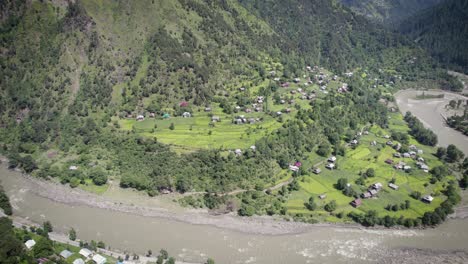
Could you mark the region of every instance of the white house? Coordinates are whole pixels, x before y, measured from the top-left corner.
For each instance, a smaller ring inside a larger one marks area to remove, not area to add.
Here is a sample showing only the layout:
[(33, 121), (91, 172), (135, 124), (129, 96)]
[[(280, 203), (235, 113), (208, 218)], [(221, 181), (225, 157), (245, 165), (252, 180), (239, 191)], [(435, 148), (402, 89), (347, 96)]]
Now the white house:
[(89, 249), (83, 248), (81, 250), (80, 248), (79, 254), (86, 258), (90, 257), (92, 254), (92, 253)]
[(290, 165), (289, 168), (291, 171), (296, 172), (299, 170), (299, 167), (292, 165)]
[(326, 168), (332, 170), (336, 167), (335, 166), (333, 163), (330, 163), (326, 165)]
[(26, 245), (27, 249), (31, 249), (36, 243), (35, 241), (31, 239), (32, 240), (29, 240), (25, 242), (25, 247)]
[(424, 202), (431, 203), (432, 202), (434, 198), (430, 195), (427, 195), (422, 198), (422, 199)]
[(69, 170), (78, 170), (78, 166), (73, 165), (69, 167)]
[(73, 264), (85, 264), (84, 260), (80, 258), (76, 259), (73, 261)]
[(136, 119), (138, 121), (143, 121), (144, 120), (144, 116), (142, 115), (138, 115)]
[(328, 160), (328, 161), (333, 163), (337, 160), (335, 156), (331, 156)]
[(104, 257), (98, 254), (97, 254), (93, 256), (92, 259), (96, 264), (105, 264), (107, 261), (108, 260)]
[(65, 259), (66, 259), (73, 255), (73, 253), (68, 250), (64, 250), (60, 252), (60, 256), (64, 258)]
[(235, 155), (239, 156), (242, 155), (242, 150), (241, 149), (237, 149), (234, 151)]
[(187, 112), (185, 112), (181, 115), (185, 118), (190, 118), (192, 116), (191, 113)]

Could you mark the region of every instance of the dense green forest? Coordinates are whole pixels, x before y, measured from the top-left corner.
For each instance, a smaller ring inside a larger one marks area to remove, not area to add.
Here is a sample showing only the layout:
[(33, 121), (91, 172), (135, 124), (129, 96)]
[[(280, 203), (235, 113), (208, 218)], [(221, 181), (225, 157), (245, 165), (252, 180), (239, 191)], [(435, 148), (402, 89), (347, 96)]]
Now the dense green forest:
[(463, 72), (468, 72), (468, 51), (466, 47), (468, 46), (468, 2), (464, 0), (447, 0), (434, 7), (420, 12), (402, 22), (398, 30), (412, 39), (418, 44), (424, 47), (431, 52), (433, 56), (448, 67)]
[(398, 25), (401, 21), (418, 12), (418, 11), (426, 9), (444, 1), (442, 0), (341, 0), (341, 3), (349, 7), (354, 11), (374, 21), (382, 23), (388, 27), (392, 27)]
[[(99, 193), (104, 191), (110, 179), (116, 180), (121, 187), (138, 189), (152, 195), (168, 192), (207, 192), (202, 198), (186, 198), (185, 203), (214, 209), (231, 203), (230, 197), (221, 194), (236, 190), (246, 190), (240, 196), (239, 214), (286, 214), (285, 195), (300, 189), (300, 183), (295, 179), (277, 195), (269, 195), (263, 190), (285, 180), (290, 165), (335, 155), (344, 157), (349, 145), (366, 125), (384, 130), (389, 128), (389, 106), (385, 104), (393, 100), (391, 93), (402, 87), (425, 82), (451, 90), (458, 85), (425, 50), (398, 34), (382, 28), (333, 1), (322, 0), (252, 1), (219, 0), (99, 1), (92, 0), (64, 1), (17, 1), (1, 2), (9, 10), (2, 13), (0, 28), (0, 151), (9, 158), (9, 167), (21, 169), (30, 174)], [(180, 133), (183, 120), (194, 120), (183, 133), (198, 132), (209, 139), (224, 129), (225, 139), (248, 148), (206, 147), (191, 147), (187, 144), (164, 144), (162, 138), (173, 140), (171, 133)], [(410, 120), (411, 134), (424, 144), (433, 146), (437, 141), (415, 121)], [(294, 176), (309, 175), (314, 164), (309, 164), (295, 171)], [(243, 126), (247, 128), (238, 135), (230, 132)], [(251, 144), (243, 143), (256, 134)], [(138, 124), (147, 124), (151, 126), (139, 129)]]

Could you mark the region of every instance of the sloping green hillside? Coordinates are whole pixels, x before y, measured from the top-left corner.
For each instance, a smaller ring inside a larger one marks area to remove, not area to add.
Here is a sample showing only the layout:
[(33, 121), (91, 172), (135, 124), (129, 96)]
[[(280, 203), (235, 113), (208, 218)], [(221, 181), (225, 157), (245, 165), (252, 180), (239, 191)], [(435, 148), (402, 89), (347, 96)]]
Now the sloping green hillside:
[[(346, 145), (365, 126), (372, 124), (383, 129), (388, 127), (387, 106), (383, 103), (391, 99), (390, 93), (405, 85), (421, 82), (451, 89), (450, 77), (421, 49), (399, 35), (380, 28), (332, 1), (322, 0), (252, 1), (220, 0), (155, 0), (127, 1), (123, 0), (29, 1), (5, 1), (8, 12), (2, 12), (0, 32), (0, 150), (10, 158), (10, 167), (19, 167), (28, 173), (99, 193), (105, 192), (110, 180), (125, 188), (130, 187), (146, 191), (151, 195), (170, 191), (187, 192), (193, 191), (204, 192), (203, 205), (210, 208), (232, 203), (247, 204), (244, 200), (222, 195), (211, 195), (237, 190), (261, 190), (280, 184), (291, 184), (291, 190), (298, 186), (288, 169), (290, 164), (302, 162), (309, 168), (297, 172), (295, 176), (307, 175), (314, 164), (332, 153), (346, 156)], [(284, 194), (265, 197), (266, 207), (257, 212), (272, 214), (284, 213)]]

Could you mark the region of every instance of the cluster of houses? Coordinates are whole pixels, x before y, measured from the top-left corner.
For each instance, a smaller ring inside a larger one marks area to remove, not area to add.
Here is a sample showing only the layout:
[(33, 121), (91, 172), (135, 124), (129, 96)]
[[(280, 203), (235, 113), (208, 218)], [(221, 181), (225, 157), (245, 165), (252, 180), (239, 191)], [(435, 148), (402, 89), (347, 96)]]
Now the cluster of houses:
[[(145, 115), (143, 114), (138, 114), (135, 119), (137, 120), (135, 121), (144, 121), (145, 119)], [(184, 112), (182, 115), (182, 117), (187, 118), (192, 116), (191, 113), (187, 112)], [(165, 112), (162, 116), (163, 119), (166, 119), (170, 118), (170, 114), (166, 113)], [(156, 114), (152, 112), (151, 112), (147, 115), (151, 118), (155, 118), (156, 116)], [(131, 114), (127, 115), (127, 118), (133, 118), (133, 116), (134, 115)]]
[(361, 198), (368, 199), (374, 197), (376, 197), (379, 191), (382, 189), (383, 185), (379, 182), (371, 185), (368, 189), (368, 191), (361, 194)]
[[(397, 152), (393, 154), (393, 157), (398, 158), (410, 158), (416, 160), (417, 160), (416, 164), (418, 168), (422, 170), (427, 173), (428, 171), (429, 173), (429, 167), (425, 162), (424, 158), (420, 156), (419, 155), (423, 153), (423, 151), (419, 149), (418, 150), (416, 146), (413, 145), (409, 146), (410, 151), (409, 152), (401, 153)], [(400, 161), (396, 164), (393, 159), (388, 159), (384, 162), (390, 165), (393, 165), (394, 168), (398, 170), (403, 170), (407, 172), (411, 171), (412, 168), (404, 162)], [(392, 146), (395, 150), (399, 150), (401, 148), (401, 144), (398, 143), (394, 145), (392, 141), (387, 141), (387, 145)]]
[[(99, 264), (103, 264), (107, 263), (107, 259), (101, 255), (96, 253), (94, 253), (90, 250), (86, 248), (81, 248), (79, 252), (79, 254), (84, 258), (78, 258), (76, 259), (71, 263), (76, 264), (83, 264), (88, 263), (92, 260), (94, 263)], [(59, 253), (59, 256), (65, 260), (69, 259), (73, 254), (70, 250), (64, 250)], [(36, 244), (35, 240), (31, 239), (24, 243), (26, 247), (28, 250), (32, 250), (33, 248)], [(49, 261), (46, 259), (41, 259), (39, 262), (45, 263)]]
[[(105, 264), (107, 261), (107, 259), (101, 255), (96, 253), (94, 253), (90, 250), (86, 248), (81, 248), (79, 252), (80, 255), (84, 257), (85, 261), (84, 261), (80, 258), (75, 260), (73, 263), (73, 264), (83, 264), (90, 260), (94, 261), (97, 264)], [(77, 262), (75, 263), (75, 261), (79, 261)]]
[(328, 162), (326, 166), (324, 166), (328, 169), (333, 170), (336, 166), (335, 164), (337, 159), (336, 158), (335, 156), (330, 156), (332, 157), (328, 158), (327, 162)]
[(236, 116), (232, 121), (233, 124), (238, 124), (236, 125), (245, 124), (254, 124), (261, 121), (261, 119), (259, 118), (248, 118), (243, 115), (238, 115), (240, 116)]

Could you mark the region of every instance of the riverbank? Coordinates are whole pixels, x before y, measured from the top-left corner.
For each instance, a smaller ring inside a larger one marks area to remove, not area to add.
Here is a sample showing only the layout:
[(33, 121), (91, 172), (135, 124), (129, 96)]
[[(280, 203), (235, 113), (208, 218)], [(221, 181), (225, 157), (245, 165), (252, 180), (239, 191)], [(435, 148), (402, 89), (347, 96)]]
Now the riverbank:
[(398, 106), (403, 115), (408, 111), (414, 115), (423, 123), (425, 127), (431, 129), (438, 137), (439, 144), (437, 145), (446, 147), (450, 144), (456, 145), (461, 150), (468, 156), (468, 138), (460, 132), (447, 126), (445, 120), (448, 115), (450, 115), (450, 111), (445, 108), (451, 100), (457, 100), (459, 99), (468, 100), (468, 97), (455, 93), (439, 90), (433, 90), (425, 91), (426, 94), (445, 94), (444, 98), (426, 99), (416, 99), (416, 96), (422, 93), (422, 90), (407, 89), (409, 90), (400, 90), (394, 95)]
[[(260, 223), (253, 218), (247, 219), (231, 216), (231, 221), (240, 222), (237, 226), (247, 227), (251, 222), (253, 226), (249, 229), (236, 231), (226, 223), (222, 226), (216, 227), (210, 224), (188, 224), (192, 221), (173, 220), (169, 217), (146, 217), (132, 210), (128, 213), (119, 211), (120, 207), (108, 209), (90, 206), (82, 200), (91, 199), (102, 199), (109, 204), (120, 205), (116, 200), (87, 193), (50, 182), (23, 176), (17, 172), (9, 170), (4, 166), (0, 166), (0, 179), (8, 191), (14, 210), (14, 215), (39, 224), (48, 219), (54, 224), (54, 230), (65, 233), (72, 227), (76, 230), (80, 238), (87, 240), (102, 240), (112, 247), (142, 255), (149, 249), (156, 250), (164, 247), (179, 260), (189, 263), (202, 263), (208, 256), (213, 257), (218, 263), (267, 263), (271, 264), (290, 263), (395, 263), (394, 259), (408, 259), (399, 263), (418, 263), (417, 259), (424, 259), (426, 263), (440, 263), (440, 259), (446, 259), (453, 263), (466, 263), (468, 259), (467, 249), (468, 235), (458, 231), (466, 228), (467, 220), (453, 219), (434, 229), (406, 229), (364, 228), (356, 225), (304, 224), (303, 232), (296, 233), (276, 232), (272, 235), (266, 233)], [(284, 231), (283, 225), (297, 224), (269, 219), (269, 228), (278, 228)], [(71, 205), (47, 199), (47, 190), (52, 194), (61, 193), (58, 200), (70, 201)], [(188, 212), (187, 217), (197, 214), (201, 217), (226, 219), (226, 217), (210, 216), (204, 211)], [(138, 198), (136, 204), (126, 204), (130, 207), (143, 207)], [(160, 213), (167, 214), (170, 209), (161, 208)], [(255, 228), (260, 228), (262, 232), (248, 232)], [(73, 202), (76, 197), (76, 193), (80, 193), (80, 200)], [(170, 214), (185, 214), (178, 211)], [(453, 253), (461, 251), (461, 255)]]
[[(355, 223), (345, 224), (323, 223), (310, 224), (299, 222), (287, 221), (283, 219), (267, 216), (240, 217), (233, 213), (221, 215), (211, 215), (207, 209), (190, 209), (182, 208), (170, 203), (166, 200), (161, 201), (158, 197), (150, 197), (134, 191), (125, 190), (121, 190), (123, 195), (119, 197), (118, 190), (114, 190), (111, 196), (104, 196), (90, 193), (80, 189), (73, 189), (65, 185), (41, 179), (24, 174), (19, 171), (15, 171), (20, 177), (21, 192), (30, 192), (40, 197), (59, 203), (71, 206), (83, 206), (100, 209), (153, 218), (159, 218), (196, 225), (207, 225), (219, 228), (248, 234), (265, 235), (282, 235), (306, 233), (316, 227), (327, 227), (357, 229), (380, 230), (388, 230), (389, 228), (379, 226), (367, 228)], [(468, 205), (457, 207), (454, 214), (449, 218), (456, 219), (463, 219), (468, 218)], [(0, 169), (7, 170), (5, 165), (0, 165)], [(398, 226), (391, 229), (408, 229)], [(3, 157), (1, 160), (6, 164), (7, 160)], [(11, 205), (15, 208), (15, 201), (13, 200)]]
[[(207, 210), (182, 209), (176, 210), (172, 210), (162, 207), (146, 206), (138, 201), (125, 201), (114, 198), (105, 197), (94, 194), (78, 189), (72, 189), (67, 186), (36, 178), (25, 174), (21, 174), (21, 191), (26, 192), (30, 192), (36, 195), (53, 201), (59, 203), (71, 206), (84, 206), (142, 216), (156, 218), (161, 218), (198, 225), (209, 225), (225, 229), (252, 234), (271, 235), (297, 234), (308, 231), (312, 225), (304, 223), (290, 222), (275, 219), (271, 217), (239, 217), (233, 214), (221, 215), (214, 216), (209, 214)], [(13, 208), (15, 208), (15, 201), (12, 201)], [(1, 167), (5, 170), (5, 165)], [(317, 225), (322, 226), (327, 224)]]
[[(19, 229), (24, 227), (29, 228), (33, 227), (36, 228), (42, 227), (40, 225), (31, 221), (27, 219), (15, 216), (7, 216), (0, 212), (0, 217), (9, 217), (12, 221), (14, 227)], [(80, 247), (79, 239), (75, 241), (70, 240), (67, 234), (56, 232), (50, 232), (48, 235), (51, 240), (62, 244)], [(98, 248), (97, 252), (117, 259), (119, 258), (125, 259), (127, 252), (122, 252), (116, 249), (106, 249)], [(125, 264), (155, 263), (157, 261), (157, 257), (139, 256), (139, 260), (134, 260), (124, 261)], [(201, 264), (199, 263), (194, 263), (184, 262), (176, 260), (175, 264)], [(133, 256), (133, 253), (129, 252), (127, 253)]]

